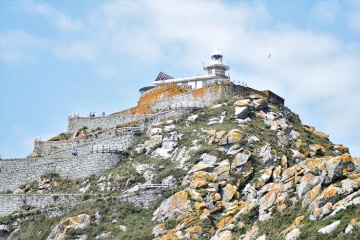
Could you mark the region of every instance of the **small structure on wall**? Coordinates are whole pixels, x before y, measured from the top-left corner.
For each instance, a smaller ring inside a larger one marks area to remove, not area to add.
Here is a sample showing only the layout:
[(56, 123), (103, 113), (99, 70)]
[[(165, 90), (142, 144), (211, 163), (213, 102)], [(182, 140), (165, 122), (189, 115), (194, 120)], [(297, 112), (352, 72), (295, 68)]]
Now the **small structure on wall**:
[(153, 83), (157, 86), (166, 84), (175, 83), (178, 85), (188, 86), (194, 89), (198, 89), (212, 83), (219, 82), (229, 81), (230, 79), (229, 75), (226, 72), (231, 68), (223, 62), (223, 55), (221, 51), (216, 47), (211, 54), (211, 60), (203, 65), (203, 69), (209, 74), (199, 76), (180, 78), (173, 78), (161, 72), (160, 73)]

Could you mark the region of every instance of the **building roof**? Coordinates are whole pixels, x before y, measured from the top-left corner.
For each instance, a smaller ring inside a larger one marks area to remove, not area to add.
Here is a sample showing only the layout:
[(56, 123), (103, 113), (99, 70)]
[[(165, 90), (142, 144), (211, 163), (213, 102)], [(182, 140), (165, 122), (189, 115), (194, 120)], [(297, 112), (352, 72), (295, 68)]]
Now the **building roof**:
[(169, 79), (173, 79), (174, 78), (162, 72), (160, 72), (156, 78), (155, 81), (160, 81)]

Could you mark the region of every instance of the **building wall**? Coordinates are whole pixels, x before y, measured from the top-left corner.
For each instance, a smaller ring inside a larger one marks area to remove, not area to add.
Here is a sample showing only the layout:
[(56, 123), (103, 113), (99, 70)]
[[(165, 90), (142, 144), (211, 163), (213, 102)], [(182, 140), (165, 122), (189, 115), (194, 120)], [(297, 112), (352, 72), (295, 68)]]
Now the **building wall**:
[(154, 102), (150, 106), (153, 111), (160, 111), (166, 109), (170, 106), (172, 110), (183, 107), (195, 107), (199, 108), (209, 106), (218, 100), (223, 100), (231, 97), (234, 93), (238, 91), (237, 87), (231, 83), (228, 84), (214, 84), (208, 85), (202, 88), (193, 90), (183, 94), (174, 96), (166, 99)]

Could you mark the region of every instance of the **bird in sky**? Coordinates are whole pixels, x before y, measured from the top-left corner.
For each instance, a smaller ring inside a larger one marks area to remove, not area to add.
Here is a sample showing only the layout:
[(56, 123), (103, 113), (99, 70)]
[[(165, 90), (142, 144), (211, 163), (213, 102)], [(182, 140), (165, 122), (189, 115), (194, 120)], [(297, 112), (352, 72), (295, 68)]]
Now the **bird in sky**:
[(271, 54), (268, 56), (268, 60), (270, 58)]

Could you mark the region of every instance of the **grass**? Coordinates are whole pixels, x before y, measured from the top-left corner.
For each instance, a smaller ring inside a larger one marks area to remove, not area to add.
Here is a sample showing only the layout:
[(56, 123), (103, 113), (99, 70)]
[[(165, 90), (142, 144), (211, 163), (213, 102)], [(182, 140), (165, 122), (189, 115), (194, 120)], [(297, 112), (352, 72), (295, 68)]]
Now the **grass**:
[[(263, 222), (259, 222), (259, 235), (265, 234), (271, 239), (282, 239), (284, 238), (278, 235), (279, 233), (289, 227), (296, 218), (300, 216), (304, 216), (304, 218), (300, 225), (300, 231), (301, 233), (299, 239), (313, 240), (324, 239), (360, 239), (360, 233), (353, 229), (353, 234), (345, 236), (343, 232), (353, 217), (360, 216), (360, 205), (356, 205), (348, 206), (345, 210), (341, 210), (335, 215), (326, 217), (320, 221), (311, 221), (309, 218), (310, 210), (301, 207), (301, 203), (299, 201), (294, 207), (289, 207), (282, 212), (284, 213), (276, 212), (274, 213), (273, 218)], [(342, 220), (340, 224), (335, 230), (335, 231), (327, 235), (325, 235), (318, 233), (318, 230), (338, 220)]]
[[(143, 210), (129, 203), (122, 203), (116, 198), (110, 198), (105, 199), (99, 199), (92, 201), (87, 201), (86, 204), (82, 204), (75, 207), (62, 218), (46, 218), (42, 215), (35, 215), (22, 222), (21, 228), (14, 236), (13, 240), (40, 239), (46, 239), (51, 232), (51, 228), (61, 220), (67, 217), (73, 217), (82, 213), (90, 215), (91, 219), (90, 226), (84, 229), (67, 229), (67, 239), (74, 239), (78, 235), (86, 234), (89, 239), (93, 239), (100, 234), (103, 233), (111, 232), (111, 239), (152, 239), (152, 229), (155, 225), (155, 223), (149, 220), (152, 216), (153, 210)], [(123, 225), (127, 227), (126, 233), (120, 230), (119, 225)], [(95, 221), (95, 213), (97, 213), (101, 216), (97, 224)], [(113, 219), (118, 222), (113, 223)]]

